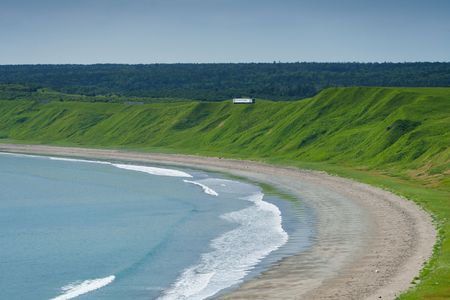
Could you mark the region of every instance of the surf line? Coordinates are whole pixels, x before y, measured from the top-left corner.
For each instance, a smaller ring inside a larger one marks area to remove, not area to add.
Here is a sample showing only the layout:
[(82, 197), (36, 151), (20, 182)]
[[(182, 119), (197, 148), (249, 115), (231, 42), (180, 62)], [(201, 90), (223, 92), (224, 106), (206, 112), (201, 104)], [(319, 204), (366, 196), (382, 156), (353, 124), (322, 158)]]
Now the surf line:
[(101, 288), (111, 283), (115, 280), (115, 276), (113, 275), (107, 277), (95, 279), (91, 279), (80, 282), (75, 282), (65, 286), (60, 289), (64, 292), (61, 295), (50, 299), (51, 300), (65, 300), (72, 299), (79, 296)]
[(204, 192), (205, 193), (213, 196), (217, 196), (219, 195), (216, 191), (205, 185), (199, 182), (190, 180), (183, 180), (184, 182), (199, 186), (201, 187)]
[(212, 240), (210, 244), (212, 251), (203, 253), (198, 263), (185, 269), (174, 283), (162, 293), (158, 300), (176, 300), (180, 299), (191, 300), (198, 300), (208, 298), (229, 287), (241, 282), (248, 273), (265, 257), (285, 244), (289, 237), (282, 227), (282, 219), (280, 209), (273, 204), (263, 200), (264, 194), (260, 192), (241, 198), (254, 204), (239, 211), (227, 213), (220, 217), (239, 226)]

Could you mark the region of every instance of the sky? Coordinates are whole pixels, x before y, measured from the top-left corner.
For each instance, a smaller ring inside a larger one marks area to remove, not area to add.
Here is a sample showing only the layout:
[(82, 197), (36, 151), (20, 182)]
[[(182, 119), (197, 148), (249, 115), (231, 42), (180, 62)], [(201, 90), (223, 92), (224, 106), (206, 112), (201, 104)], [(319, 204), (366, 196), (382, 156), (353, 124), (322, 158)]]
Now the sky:
[(450, 0), (211, 0), (0, 0), (0, 64), (54, 64), (73, 63), (80, 64), (103, 63), (171, 63), (268, 62), (278, 61), (285, 62), (309, 61), (328, 62), (363, 62), (450, 61)]

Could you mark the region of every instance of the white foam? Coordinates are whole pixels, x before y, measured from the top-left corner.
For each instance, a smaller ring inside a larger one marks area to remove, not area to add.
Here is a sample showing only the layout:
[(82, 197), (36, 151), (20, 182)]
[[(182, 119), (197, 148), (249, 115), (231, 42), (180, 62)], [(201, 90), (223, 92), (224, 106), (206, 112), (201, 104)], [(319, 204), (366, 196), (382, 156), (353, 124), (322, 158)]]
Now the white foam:
[(218, 196), (218, 193), (214, 190), (207, 186), (197, 181), (185, 180), (183, 180), (184, 182), (193, 184), (201, 187), (204, 192), (205, 193), (214, 196)]
[(211, 242), (212, 251), (202, 254), (199, 264), (193, 266), (183, 271), (177, 280), (159, 299), (164, 300), (180, 299), (189, 300), (194, 300), (204, 299), (212, 296), (224, 289), (240, 282), (248, 273), (253, 268), (266, 256), (286, 243), (288, 239), (287, 233), (283, 230), (280, 210), (274, 205), (263, 200), (264, 194), (259, 192), (243, 199), (253, 202), (254, 205), (239, 211), (229, 213), (222, 216), (226, 220), (240, 225), (236, 228), (223, 234)]
[(40, 158), (43, 156), (40, 156), (28, 154), (13, 153), (7, 152), (1, 152), (0, 150), (0, 154), (5, 155), (15, 156), (20, 157), (29, 157)]
[(65, 300), (74, 298), (87, 293), (101, 288), (111, 283), (115, 280), (115, 276), (113, 275), (103, 278), (86, 280), (81, 282), (76, 282), (65, 286), (60, 289), (65, 293), (49, 300)]
[(173, 169), (159, 168), (155, 167), (143, 166), (134, 165), (122, 164), (111, 164), (114, 166), (118, 168), (136, 171), (142, 172), (154, 175), (163, 176), (183, 177), (187, 177), (191, 178), (193, 176), (185, 172)]
[(59, 157), (48, 157), (49, 159), (54, 160), (61, 161), (78, 162), (90, 163), (101, 164), (112, 165), (112, 163), (105, 161), (88, 160), (82, 159), (67, 158)]
[(69, 158), (61, 157), (41, 156), (25, 154), (21, 154), (5, 152), (0, 152), (2, 154), (16, 156), (34, 157), (41, 158), (46, 158), (52, 160), (61, 161), (76, 162), (91, 163), (109, 165), (122, 169), (124, 169), (142, 172), (153, 175), (161, 176), (184, 177), (192, 178), (192, 175), (185, 172), (173, 169), (162, 168), (145, 166), (134, 165), (124, 164), (118, 164), (105, 161), (92, 160)]
[(28, 157), (54, 160), (61, 161), (80, 162), (92, 163), (105, 164), (111, 164), (111, 163), (104, 161), (97, 161), (91, 160), (79, 159), (60, 157), (56, 157), (41, 155), (23, 154), (19, 153), (1, 152), (0, 153), (1, 154), (19, 157)]

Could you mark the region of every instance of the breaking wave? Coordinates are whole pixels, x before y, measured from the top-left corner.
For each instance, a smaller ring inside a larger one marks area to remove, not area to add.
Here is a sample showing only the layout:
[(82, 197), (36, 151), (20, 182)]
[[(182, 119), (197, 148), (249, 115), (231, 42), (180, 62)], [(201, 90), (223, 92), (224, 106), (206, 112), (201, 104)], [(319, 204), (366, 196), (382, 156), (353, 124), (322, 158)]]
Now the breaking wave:
[(243, 199), (253, 202), (252, 206), (238, 211), (221, 215), (225, 220), (238, 224), (237, 228), (223, 234), (211, 242), (212, 251), (202, 255), (199, 263), (184, 270), (177, 280), (158, 300), (184, 299), (185, 300), (204, 299), (212, 296), (224, 289), (241, 282), (246, 275), (266, 256), (286, 243), (289, 235), (283, 230), (281, 214), (277, 206), (263, 200), (264, 194), (259, 192)]
[(60, 289), (64, 292), (61, 295), (49, 300), (66, 300), (74, 298), (87, 293), (101, 288), (111, 283), (115, 280), (115, 276), (113, 275), (103, 278), (86, 280), (81, 282), (75, 282), (65, 286)]
[(193, 184), (201, 187), (203, 191), (207, 194), (214, 196), (218, 196), (219, 195), (216, 191), (205, 185), (197, 181), (185, 180), (183, 180), (184, 182)]

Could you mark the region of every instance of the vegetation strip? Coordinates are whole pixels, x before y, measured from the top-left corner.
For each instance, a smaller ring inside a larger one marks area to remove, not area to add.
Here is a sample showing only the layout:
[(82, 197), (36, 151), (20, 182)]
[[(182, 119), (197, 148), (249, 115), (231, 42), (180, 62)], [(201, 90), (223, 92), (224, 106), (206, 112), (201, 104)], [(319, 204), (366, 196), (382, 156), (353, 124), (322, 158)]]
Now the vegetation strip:
[[(120, 97), (129, 97), (151, 98), (192, 99), (214, 101), (228, 99), (238, 96), (249, 96), (277, 100), (293, 100), (313, 96), (323, 89), (331, 87), (368, 86), (397, 86), (434, 87), (450, 86), (450, 63), (442, 62), (429, 63), (425, 62), (404, 63), (253, 63), (161, 64), (139, 65), (107, 64), (83, 65), (0, 65), (0, 97), (37, 96), (58, 97), (55, 91), (60, 93), (61, 99), (74, 98), (78, 94), (82, 101), (98, 101), (115, 102)], [(15, 83), (21, 85), (9, 85)]]

